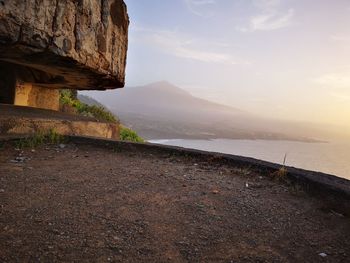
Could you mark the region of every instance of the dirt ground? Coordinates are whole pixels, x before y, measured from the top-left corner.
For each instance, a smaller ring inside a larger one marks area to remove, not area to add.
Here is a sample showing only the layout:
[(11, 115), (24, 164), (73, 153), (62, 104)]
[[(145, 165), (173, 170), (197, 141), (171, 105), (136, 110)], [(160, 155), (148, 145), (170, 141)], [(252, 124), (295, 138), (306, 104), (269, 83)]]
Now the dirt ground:
[(71, 143), (58, 146), (45, 145), (35, 149), (15, 150), (13, 145), (5, 145), (0, 150), (0, 262), (7, 262), (350, 262), (350, 218), (334, 211), (325, 209), (322, 201), (294, 188), (248, 170), (202, 160), (149, 151), (114, 149), (85, 145), (75, 145)]

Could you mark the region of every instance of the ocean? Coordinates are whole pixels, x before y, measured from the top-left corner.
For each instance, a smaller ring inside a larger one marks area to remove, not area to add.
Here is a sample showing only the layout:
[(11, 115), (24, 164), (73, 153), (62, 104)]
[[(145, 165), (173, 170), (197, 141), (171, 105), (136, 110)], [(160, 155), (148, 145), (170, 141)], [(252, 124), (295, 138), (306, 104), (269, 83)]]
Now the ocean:
[(235, 140), (225, 139), (203, 140), (193, 140), (174, 139), (170, 140), (152, 140), (149, 142), (167, 145), (177, 146), (208, 151), (224, 153), (255, 158), (271, 162), (282, 164), (286, 154), (286, 160), (285, 165), (303, 169), (317, 171), (334, 175), (345, 178), (350, 180), (350, 142), (307, 143), (303, 142), (287, 141), (255, 140)]

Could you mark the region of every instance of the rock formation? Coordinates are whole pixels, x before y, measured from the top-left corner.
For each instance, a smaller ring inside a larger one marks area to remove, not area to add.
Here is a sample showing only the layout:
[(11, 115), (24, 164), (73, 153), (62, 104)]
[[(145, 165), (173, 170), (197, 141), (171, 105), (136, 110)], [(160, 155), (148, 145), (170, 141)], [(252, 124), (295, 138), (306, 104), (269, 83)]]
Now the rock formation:
[(16, 79), (26, 83), (32, 83), (39, 87), (50, 88), (93, 89), (102, 89), (123, 87), (124, 83), (127, 47), (128, 26), (129, 22), (125, 3), (121, 0), (0, 0), (0, 72), (10, 66)]

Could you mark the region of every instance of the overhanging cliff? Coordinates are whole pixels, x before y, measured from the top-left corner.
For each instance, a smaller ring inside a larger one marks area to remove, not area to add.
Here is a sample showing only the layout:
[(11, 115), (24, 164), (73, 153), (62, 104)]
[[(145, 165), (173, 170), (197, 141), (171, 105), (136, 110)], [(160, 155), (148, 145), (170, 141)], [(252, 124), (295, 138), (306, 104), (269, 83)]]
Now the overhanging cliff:
[(124, 86), (129, 21), (126, 6), (123, 0), (29, 0), (0, 0), (0, 72), (10, 71), (14, 78), (25, 83), (31, 83), (38, 87), (47, 88), (96, 89), (112, 89)]

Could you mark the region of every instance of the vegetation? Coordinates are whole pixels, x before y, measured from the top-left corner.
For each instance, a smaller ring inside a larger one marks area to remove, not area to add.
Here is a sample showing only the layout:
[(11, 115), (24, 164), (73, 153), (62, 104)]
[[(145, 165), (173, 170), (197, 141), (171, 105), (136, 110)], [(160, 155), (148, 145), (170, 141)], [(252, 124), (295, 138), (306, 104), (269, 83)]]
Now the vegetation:
[(20, 139), (15, 143), (16, 147), (21, 149), (24, 148), (34, 148), (44, 144), (58, 144), (64, 142), (64, 136), (61, 135), (57, 133), (54, 129), (50, 129), (49, 131), (41, 131), (36, 133), (32, 136), (27, 138), (24, 138)]
[(287, 175), (288, 171), (287, 172), (287, 168), (285, 168), (284, 166), (282, 167), (277, 171), (275, 173), (275, 178), (280, 179), (285, 179)]
[(63, 105), (68, 105), (74, 108), (79, 114), (95, 118), (100, 121), (104, 121), (113, 123), (117, 123), (118, 121), (116, 117), (109, 111), (102, 106), (90, 105), (83, 103), (79, 100), (76, 97), (70, 90), (61, 90), (60, 97), (60, 103)]
[(273, 174), (275, 178), (279, 179), (280, 180), (284, 180), (286, 178), (288, 171), (285, 165), (286, 163), (287, 154), (285, 154), (284, 157), (283, 164), (281, 168)]
[[(118, 119), (109, 111), (100, 104), (92, 99), (89, 100), (88, 96), (83, 96), (84, 100), (92, 102), (89, 104), (81, 102), (77, 97), (77, 95), (74, 91), (68, 90), (61, 90), (60, 95), (60, 105), (67, 105), (74, 108), (79, 114), (96, 118), (97, 120), (109, 122), (114, 123), (118, 123)], [(145, 142), (145, 140), (138, 135), (135, 131), (120, 124), (120, 138), (122, 141), (139, 142)]]
[(136, 132), (122, 125), (120, 125), (120, 139), (123, 141), (137, 142), (141, 143), (145, 142), (145, 140), (139, 136)]

